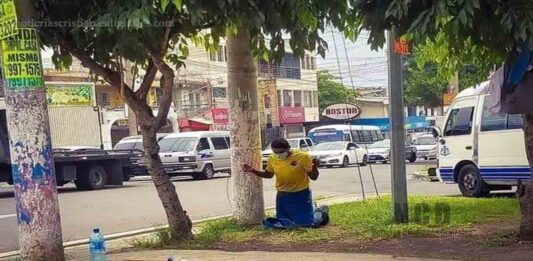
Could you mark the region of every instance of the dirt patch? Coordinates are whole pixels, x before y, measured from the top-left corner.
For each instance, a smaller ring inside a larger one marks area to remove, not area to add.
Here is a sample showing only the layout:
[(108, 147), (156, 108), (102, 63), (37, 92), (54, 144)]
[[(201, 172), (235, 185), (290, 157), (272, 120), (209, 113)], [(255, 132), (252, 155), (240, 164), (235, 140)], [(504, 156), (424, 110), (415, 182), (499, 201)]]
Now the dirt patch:
[(480, 225), (476, 225), (466, 229), (456, 230), (437, 234), (422, 236), (406, 236), (392, 239), (376, 240), (356, 240), (349, 237), (343, 236), (343, 232), (332, 227), (328, 228), (328, 233), (340, 233), (339, 238), (335, 240), (307, 243), (285, 241), (276, 244), (276, 234), (259, 236), (245, 242), (220, 242), (213, 245), (213, 249), (236, 252), (243, 251), (260, 251), (291, 252), (298, 251), (305, 252), (366, 253), (387, 254), (397, 256), (436, 258), (462, 260), (495, 260), (509, 260), (518, 261), (533, 260), (533, 243), (520, 243), (517, 238), (516, 230), (519, 221), (513, 220), (511, 221), (501, 221)]

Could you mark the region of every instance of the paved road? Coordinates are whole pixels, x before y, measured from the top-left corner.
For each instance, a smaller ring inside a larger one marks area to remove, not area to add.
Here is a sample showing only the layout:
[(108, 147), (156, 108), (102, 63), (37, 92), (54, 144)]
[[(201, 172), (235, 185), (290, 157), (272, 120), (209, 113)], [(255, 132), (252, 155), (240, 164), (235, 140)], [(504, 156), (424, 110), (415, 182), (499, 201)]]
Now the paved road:
[[(76, 191), (73, 186), (61, 187), (59, 196), (64, 240), (69, 241), (87, 238), (93, 227), (100, 227), (105, 234), (122, 232), (165, 224), (165, 215), (160, 202), (151, 181), (145, 178), (127, 182), (125, 186), (96, 191)], [(187, 178), (178, 178), (174, 182), (183, 205), (193, 219), (197, 219), (231, 213), (231, 207), (228, 200), (230, 184), (227, 176), (221, 174), (218, 178), (206, 181), (193, 181)], [(311, 184), (314, 197), (361, 193), (361, 188), (358, 176), (357, 166), (345, 169), (322, 169), (320, 179)], [(17, 249), (18, 243), (14, 198), (10, 188), (0, 187), (0, 253)], [(456, 186), (424, 181), (408, 180), (408, 192), (415, 194), (460, 194)], [(385, 193), (390, 192), (390, 165), (377, 164), (372, 166), (379, 191)], [(264, 180), (264, 194), (266, 206), (274, 206), (275, 192), (272, 180)], [(374, 195), (374, 190), (368, 165), (361, 168), (366, 195)], [(408, 174), (423, 167), (423, 164), (408, 165)]]

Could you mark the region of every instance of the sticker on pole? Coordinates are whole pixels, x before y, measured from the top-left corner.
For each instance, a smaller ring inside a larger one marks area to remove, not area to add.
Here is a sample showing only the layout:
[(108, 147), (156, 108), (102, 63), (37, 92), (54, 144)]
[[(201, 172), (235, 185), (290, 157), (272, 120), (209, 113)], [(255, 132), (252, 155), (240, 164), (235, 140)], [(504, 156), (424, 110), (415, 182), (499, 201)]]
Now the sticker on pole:
[(42, 67), (37, 32), (35, 29), (24, 28), (20, 28), (17, 35), (3, 40), (1, 42), (2, 58), (2, 65), (6, 87), (12, 89), (31, 89), (42, 88), (44, 87), (42, 74)]
[(0, 0), (0, 40), (16, 35), (18, 27), (16, 11), (15, 7), (14, 0)]

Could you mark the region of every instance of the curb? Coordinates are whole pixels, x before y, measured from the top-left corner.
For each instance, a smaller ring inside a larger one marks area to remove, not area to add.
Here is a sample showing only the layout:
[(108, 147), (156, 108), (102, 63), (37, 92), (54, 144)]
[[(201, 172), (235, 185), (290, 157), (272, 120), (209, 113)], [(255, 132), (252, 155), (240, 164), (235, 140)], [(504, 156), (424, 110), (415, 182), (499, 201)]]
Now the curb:
[[(158, 226), (146, 228), (111, 234), (104, 236), (106, 241), (118, 240), (118, 239), (152, 233), (160, 229), (169, 227), (167, 225), (161, 225), (163, 226)], [(79, 240), (76, 240), (63, 243), (64, 248), (69, 248), (77, 246), (84, 245), (89, 243), (89, 239), (83, 239)], [(231, 214), (222, 215), (199, 219), (193, 221), (192, 224), (197, 224), (218, 219), (230, 217), (233, 215)], [(317, 200), (317, 202), (324, 201), (328, 202), (336, 198), (341, 198), (345, 197), (348, 198), (353, 196), (357, 196), (359, 194), (344, 194), (342, 195), (334, 195)], [(0, 253), (0, 259), (18, 256), (21, 253), (17, 250), (8, 252)], [(276, 208), (274, 206), (270, 206), (265, 208), (265, 210), (269, 210)]]

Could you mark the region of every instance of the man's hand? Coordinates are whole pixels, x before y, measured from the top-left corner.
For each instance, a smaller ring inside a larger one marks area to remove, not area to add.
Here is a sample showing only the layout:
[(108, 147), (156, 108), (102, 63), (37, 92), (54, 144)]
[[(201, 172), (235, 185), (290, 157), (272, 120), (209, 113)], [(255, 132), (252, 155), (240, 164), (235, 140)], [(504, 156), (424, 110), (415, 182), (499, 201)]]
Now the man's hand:
[(244, 172), (252, 173), (259, 177), (264, 178), (271, 178), (275, 175), (273, 173), (266, 171), (260, 171), (255, 169), (251, 166), (248, 164), (243, 164), (242, 168)]
[(254, 173), (255, 169), (251, 166), (248, 164), (243, 164), (243, 171), (245, 172)]

